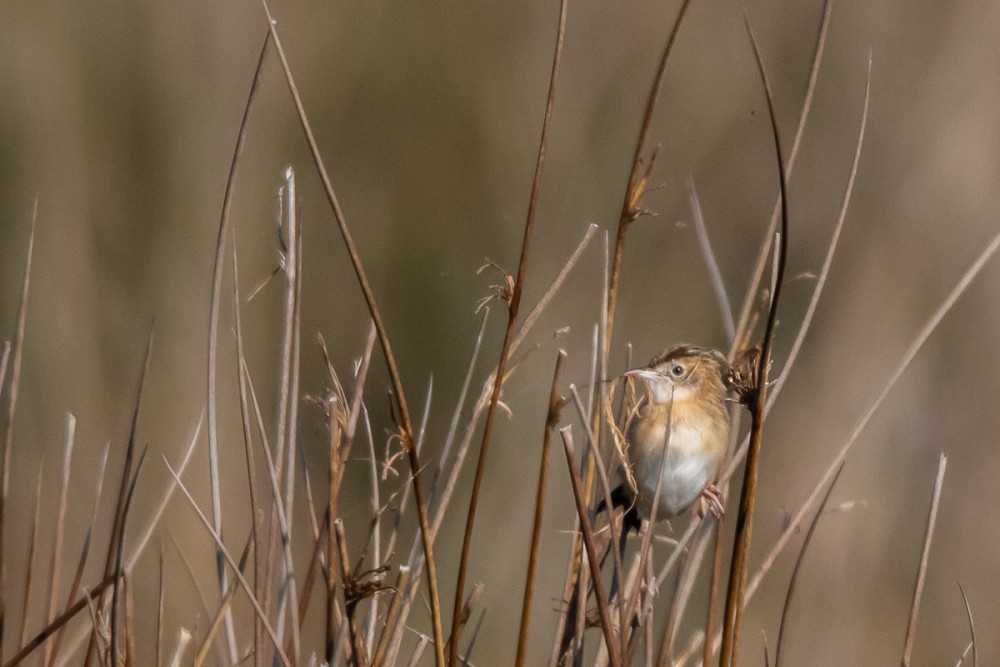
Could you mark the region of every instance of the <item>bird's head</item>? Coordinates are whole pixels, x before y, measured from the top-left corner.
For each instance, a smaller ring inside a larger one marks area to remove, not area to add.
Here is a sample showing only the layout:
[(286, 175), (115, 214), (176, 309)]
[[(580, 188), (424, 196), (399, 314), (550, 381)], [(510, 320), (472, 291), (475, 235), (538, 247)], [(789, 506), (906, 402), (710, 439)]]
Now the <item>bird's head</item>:
[(673, 347), (656, 356), (644, 367), (628, 371), (625, 377), (634, 377), (642, 380), (647, 388), (652, 403), (664, 404), (674, 400), (681, 401), (692, 398), (701, 398), (705, 400), (721, 400), (725, 393), (724, 377), (727, 365), (724, 355), (717, 351), (686, 344)]

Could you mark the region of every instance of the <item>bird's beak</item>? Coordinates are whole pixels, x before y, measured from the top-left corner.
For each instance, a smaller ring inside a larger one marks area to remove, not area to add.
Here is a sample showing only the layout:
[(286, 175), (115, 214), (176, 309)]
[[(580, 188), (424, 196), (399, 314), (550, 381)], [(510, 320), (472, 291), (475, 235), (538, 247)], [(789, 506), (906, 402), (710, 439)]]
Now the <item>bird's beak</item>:
[(624, 376), (638, 378), (644, 381), (647, 390), (653, 402), (658, 404), (667, 403), (671, 401), (673, 397), (674, 385), (669, 379), (654, 371), (646, 369), (635, 369), (625, 373)]

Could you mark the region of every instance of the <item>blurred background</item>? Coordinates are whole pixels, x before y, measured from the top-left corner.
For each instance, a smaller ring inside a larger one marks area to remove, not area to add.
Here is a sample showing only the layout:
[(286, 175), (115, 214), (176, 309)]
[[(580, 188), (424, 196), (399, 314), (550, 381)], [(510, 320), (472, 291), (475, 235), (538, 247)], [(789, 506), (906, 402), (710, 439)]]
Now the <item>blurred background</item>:
[[(6, 1), (0, 31), (0, 337), (12, 340), (34, 201), (37, 223), (21, 393), (15, 429), (8, 552), (10, 572), (24, 571), (38, 471), (45, 487), (58, 484), (67, 412), (78, 418), (65, 568), (74, 568), (104, 447), (111, 442), (110, 480), (119, 474), (146, 337), (154, 319), (156, 338), (139, 436), (150, 448), (131, 521), (140, 527), (169, 479), (162, 456), (177, 462), (204, 410), (209, 299), (213, 254), (228, 169), (266, 23), (258, 3)], [(998, 230), (1000, 159), (1000, 6), (986, 2), (861, 2), (835, 1), (826, 53), (790, 190), (790, 278), (779, 323), (777, 369), (802, 317), (840, 206), (861, 119), (869, 54), (872, 59), (870, 116), (856, 188), (830, 279), (805, 347), (767, 426), (752, 566), (757, 564), (884, 385), (921, 326)], [(499, 276), (475, 271), (488, 259), (515, 271), (554, 47), (558, 3), (285, 2), (272, 6), (308, 114), (383, 312), (414, 411), (419, 414), (434, 378), (425, 456), (440, 451), (479, 324), (475, 307)], [(970, 639), (959, 583), (965, 586), (977, 627), (981, 665), (1000, 660), (995, 576), (1000, 546), (999, 357), (996, 352), (1000, 273), (995, 261), (978, 277), (904, 375), (851, 454), (831, 502), (864, 501), (860, 508), (823, 519), (801, 574), (786, 656), (794, 665), (889, 664), (899, 660), (938, 455), (950, 457), (915, 649), (916, 664), (954, 664)], [(504, 389), (512, 415), (497, 422), (468, 579), (487, 584), (479, 608), (487, 610), (473, 661), (506, 665), (513, 657), (544, 413), (556, 347), (569, 351), (566, 380), (585, 388), (603, 277), (603, 234), (615, 229), (646, 94), (678, 6), (676, 1), (572, 2), (524, 308), (533, 306), (592, 222), (601, 228), (571, 278), (525, 344), (539, 346)], [(691, 218), (687, 181), (694, 179), (729, 297), (739, 305), (777, 193), (776, 167), (766, 107), (743, 24), (743, 6), (712, 0), (693, 3), (671, 58), (651, 138), (660, 148), (645, 207), (656, 213), (632, 225), (626, 251), (610, 372), (625, 371), (626, 344), (633, 344), (637, 364), (678, 340), (726, 348), (725, 333)], [(244, 296), (278, 267), (277, 194), (286, 165), (296, 168), (304, 232), (303, 394), (322, 394), (327, 376), (314, 335), (321, 331), (345, 377), (366, 338), (367, 314), (305, 144), (277, 58), (271, 53), (250, 125), (232, 206)], [(771, 79), (786, 151), (804, 98), (822, 3), (758, 1), (745, 5)], [(574, 514), (561, 453), (554, 454), (531, 657), (548, 657)], [(171, 543), (171, 535), (205, 571), (195, 573), (204, 590), (215, 591), (211, 542), (182, 498), (176, 498), (157, 538), (175, 587), (165, 601), (168, 629), (208, 623)], [(248, 520), (228, 305), (221, 330), (224, 499), (231, 536), (243, 536)], [(266, 412), (273, 418), (283, 293), (276, 279), (243, 307), (250, 361)], [(762, 633), (773, 643), (794, 554), (782, 557), (751, 606), (744, 632), (744, 664), (763, 664)], [(318, 489), (325, 474), (323, 415), (306, 404), (300, 412), (299, 435)], [(440, 570), (454, 569), (464, 525), (470, 466), (437, 545)], [(367, 394), (378, 449), (385, 448), (387, 374), (375, 362)], [(152, 550), (136, 570), (139, 619), (155, 615), (156, 555)], [(473, 386), (479, 387), (498, 355), (506, 312), (494, 306)], [(362, 527), (367, 518), (367, 465), (359, 459), (349, 473), (359, 506), (347, 523)], [(203, 507), (208, 506), (204, 445), (187, 478)], [(113, 501), (105, 497), (95, 539), (106, 544)], [(698, 587), (689, 625), (700, 623), (704, 593)], [(57, 498), (44, 496), (42, 526), (50, 525)], [(441, 592), (449, 616), (454, 584), (445, 576)], [(20, 577), (8, 573), (10, 600), (20, 600)], [(93, 559), (86, 581), (97, 580), (103, 553)], [(423, 633), (430, 627), (421, 609), (411, 621)]]

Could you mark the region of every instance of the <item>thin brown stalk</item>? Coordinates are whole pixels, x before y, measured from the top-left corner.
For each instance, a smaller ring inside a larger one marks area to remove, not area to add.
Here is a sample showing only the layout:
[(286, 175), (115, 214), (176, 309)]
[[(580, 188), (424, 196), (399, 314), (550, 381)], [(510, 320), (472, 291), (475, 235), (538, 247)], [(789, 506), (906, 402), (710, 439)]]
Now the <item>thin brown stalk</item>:
[(759, 383), (754, 389), (751, 411), (752, 417), (751, 434), (736, 523), (736, 535), (731, 563), (723, 628), (722, 659), (724, 664), (736, 665), (739, 659), (739, 639), (749, 562), (749, 553), (757, 494), (757, 486), (771, 355), (776, 321), (784, 279), (788, 240), (788, 214), (786, 172), (780, 137), (773, 105), (773, 95), (749, 21), (745, 16), (745, 23), (750, 39), (758, 71), (765, 93), (774, 143), (779, 179), (781, 203), (781, 230), (775, 251), (776, 263), (775, 280), (756, 372)]
[(603, 358), (607, 359), (610, 355), (610, 348), (614, 327), (626, 233), (630, 224), (641, 215), (639, 202), (647, 186), (649, 173), (652, 163), (651, 159), (644, 178), (641, 174), (643, 161), (652, 127), (652, 121), (662, 87), (667, 64), (684, 18), (691, 0), (683, 0), (664, 47), (647, 99), (628, 179), (617, 229), (608, 293), (606, 334)]
[(20, 617), (21, 621), (20, 643), (24, 644), (27, 640), (29, 611), (34, 571), (34, 561), (37, 549), (37, 535), (40, 522), (40, 501), (42, 482), (42, 467), (40, 466), (38, 471), (34, 496), (34, 510), (29, 539), (29, 545), (26, 563), (25, 580)]
[[(26, 317), (31, 274), (35, 229), (37, 217), (38, 201), (36, 196), (33, 208), (23, 280), (18, 309), (12, 367), (11, 382), (7, 390), (6, 420), (2, 459), (2, 479), (0, 479), (0, 660), (3, 655), (3, 639), (6, 628), (6, 610), (5, 593), (7, 589), (6, 580), (6, 562), (4, 556), (7, 550), (6, 539), (7, 527), (5, 519), (12, 461), (13, 439), (13, 428), (20, 386), (21, 370), (25, 340)], [(4, 354), (4, 371), (6, 371), (6, 361), (8, 354)]]
[[(818, 30), (809, 77), (792, 144), (785, 168), (785, 179), (791, 178), (799, 151), (805, 128), (811, 109), (819, 73), (824, 54), (833, 6), (832, 0), (824, 0), (821, 23)], [(781, 209), (780, 199), (776, 199), (767, 231), (763, 238), (756, 264), (743, 301), (743, 306), (736, 330), (737, 334), (731, 348), (731, 354), (739, 351), (743, 346), (747, 337), (752, 313), (770, 253), (771, 241), (778, 227)]]
[(198, 517), (215, 542), (222, 548), (223, 554), (233, 571), (235, 576), (243, 588), (256, 613), (261, 619), (267, 633), (274, 644), (278, 657), (283, 665), (290, 667), (291, 663), (283, 650), (271, 625), (268, 621), (258, 600), (253, 594), (253, 589), (240, 570), (237, 562), (233, 559), (217, 534), (212, 527), (211, 523), (202, 511), (189, 491), (167, 460), (164, 458), (165, 465)]
[(376, 328), (391, 380), (401, 422), (401, 428), (413, 482), (412, 486), (425, 555), (428, 586), (431, 599), (431, 613), (435, 644), (435, 657), (438, 667), (444, 664), (443, 648), (444, 644), (440, 600), (432, 541), (420, 473), (421, 467), (415, 446), (412, 424), (401, 378), (383, 321), (344, 215), (321, 156), (276, 29), (276, 23), (265, 0), (262, 0), (270, 31), (280, 58), (283, 71), (316, 167), (345, 245), (369, 311)]
[[(227, 238), (230, 232), (230, 215), (239, 163), (247, 134), (251, 112), (257, 93), (270, 40), (270, 31), (265, 35), (244, 109), (229, 170), (217, 235), (212, 280), (209, 319), (207, 374), (207, 398), (209, 475), (212, 482), (211, 488), (213, 519), (216, 531), (222, 535), (222, 519), (221, 498), (218, 482), (219, 459), (218, 454), (217, 379), (219, 323)], [(233, 621), (231, 614), (226, 617), (226, 634), (230, 660), (234, 663), (237, 659)], [(226, 578), (224, 560), (217, 550), (216, 555), (216, 568), (220, 591), (228, 589)]]
[(538, 204), (555, 100), (556, 86), (563, 48), (569, 0), (561, 0), (556, 41), (538, 151), (517, 271), (508, 307), (508, 320), (484, 427), (469, 504), (466, 525), (456, 578), (456, 592), (454, 604), (448, 661), (449, 667), (455, 667), (458, 653), (458, 642), (462, 629), (459, 617), (465, 582), (478, 503), (485, 471), (485, 463), (500, 395), (502, 383), (511, 350), (519, 310), (527, 274), (527, 264)]
[(776, 645), (774, 663), (775, 667), (780, 667), (783, 650), (787, 637), (786, 630), (792, 600), (805, 555), (819, 522), (819, 519), (823, 514), (833, 490), (843, 470), (844, 464), (840, 465), (820, 504), (807, 531), (794, 566), (786, 594), (781, 617)]
[[(116, 553), (114, 563), (114, 572), (124, 573), (123, 567), (124, 555), (125, 531), (127, 524), (128, 513), (132, 505), (134, 494), (148, 449), (144, 448), (141, 453), (130, 481), (123, 508), (122, 517), (119, 528), (120, 532), (116, 540)], [(110, 620), (110, 654), (112, 663), (116, 663), (118, 653), (117, 649), (118, 629), (119, 598), (121, 594), (121, 587), (116, 583), (112, 588)], [(128, 621), (126, 617), (126, 626)]]
[[(613, 507), (610, 483), (605, 465), (598, 449), (598, 444), (594, 439), (589, 429), (584, 429), (588, 442), (589, 452), (596, 467), (601, 484), (605, 506), (608, 510), (610, 535), (610, 546), (614, 571), (615, 589), (624, 595), (624, 574), (622, 560), (622, 555), (618, 547), (620, 543), (622, 526), (611, 518)], [(622, 603), (617, 605), (619, 616), (621, 650), (625, 652), (628, 632), (626, 622), (626, 605)], [(586, 423), (585, 409), (576, 387), (571, 384), (570, 389), (579, 416)]]
[(595, 546), (585, 499), (583, 495), (582, 482), (579, 478), (576, 462), (571, 447), (571, 440), (567, 438), (569, 434), (564, 432), (564, 450), (566, 458), (579, 521), (588, 560), (591, 564), (591, 577), (597, 603), (598, 610), (610, 664), (614, 667), (622, 667), (622, 658), (618, 645), (614, 638), (614, 632), (609, 612), (607, 595), (604, 590), (599, 570), (596, 566), (599, 562), (599, 556)]
[[(105, 579), (120, 570), (115, 565), (118, 554), (118, 541), (122, 536), (129, 485), (132, 478), (132, 468), (135, 451), (137, 429), (145, 386), (150, 365), (154, 336), (154, 329), (151, 325), (148, 338), (132, 415), (128, 443), (120, 482), (111, 532), (106, 557), (104, 572)], [(94, 658), (97, 647), (97, 634), (92, 632), (86, 654), (84, 666), (89, 667)], [(97, 615), (102, 614), (104, 603), (104, 595), (95, 601)], [(117, 591), (117, 585), (113, 587)]]
[(13, 667), (19, 664), (27, 657), (41, 646), (51, 636), (60, 629), (77, 614), (88, 606), (90, 602), (105, 592), (112, 584), (115, 578), (111, 576), (106, 578), (82, 597), (76, 601), (24, 645), (19, 650), (13, 657), (3, 664), (3, 667)]
[(312, 589), (315, 582), (316, 573), (325, 570), (323, 555), (328, 522), (329, 509), (324, 512), (322, 524), (317, 524), (318, 532), (313, 541), (313, 547), (308, 567), (306, 569), (302, 589), (302, 594), (299, 599), (298, 622), (301, 628), (305, 621), (311, 598)]
[[(70, 607), (78, 595), (90, 551), (90, 547), (106, 473), (110, 450), (110, 441), (106, 446), (101, 461), (92, 511), (77, 567), (67, 596), (66, 607)], [(65, 632), (65, 625), (59, 629), (53, 642), (48, 660), (45, 664), (50, 667), (54, 664), (59, 652)]]
[(542, 445), (532, 531), (524, 590), (515, 665), (520, 667), (525, 664), (530, 625), (532, 600), (534, 596), (534, 588), (538, 554), (540, 545), (552, 438), (558, 422), (563, 400), (559, 392), (562, 367), (567, 355), (561, 349), (557, 355), (551, 388)]
[[(65, 534), (65, 527), (68, 499), (69, 482), (75, 437), (76, 419), (71, 413), (67, 413), (66, 426), (66, 441), (64, 447), (64, 453), (59, 503), (57, 513), (57, 518), (54, 526), (53, 547), (50, 564), (49, 589), (49, 597), (47, 610), (45, 616), (46, 624), (54, 617), (57, 609), (57, 599), (59, 592), (60, 576)], [(52, 644), (46, 647), (44, 664), (48, 663), (51, 654)]]
[(395, 628), (399, 620), (403, 599), (402, 592), (407, 588), (410, 578), (410, 568), (403, 564), (399, 569), (399, 573), (394, 587), (396, 592), (388, 609), (381, 636), (375, 650), (372, 665), (378, 667), (382, 665), (391, 636), (390, 629)]
[(947, 454), (941, 453), (939, 460), (925, 532), (925, 536), (915, 583), (914, 591), (905, 638), (901, 663), (903, 667), (909, 667), (916, 634), (918, 616), (927, 573), (930, 549), (933, 539), (947, 462)]
[(349, 594), (349, 582), (352, 578), (349, 563), (349, 558), (343, 522), (340, 518), (336, 518), (333, 523), (334, 532), (339, 555), (340, 575), (342, 582), (342, 588), (352, 651), (352, 661), (355, 667), (361, 667), (365, 664), (363, 649), (360, 642), (355, 612), (358, 601)]
[[(329, 434), (328, 461), (329, 468), (328, 477), (329, 494), (326, 530), (327, 538), (327, 553), (326, 557), (327, 567), (326, 592), (325, 658), (328, 664), (333, 664), (335, 653), (335, 641), (339, 620), (336, 613), (336, 576), (334, 564), (340, 560), (336, 539), (335, 522), (339, 520), (338, 511), (339, 482), (342, 477), (341, 467), (342, 463), (340, 456), (341, 426), (337, 416), (338, 404), (330, 404), (328, 408), (328, 430)], [(341, 569), (349, 567), (347, 563), (341, 563)]]

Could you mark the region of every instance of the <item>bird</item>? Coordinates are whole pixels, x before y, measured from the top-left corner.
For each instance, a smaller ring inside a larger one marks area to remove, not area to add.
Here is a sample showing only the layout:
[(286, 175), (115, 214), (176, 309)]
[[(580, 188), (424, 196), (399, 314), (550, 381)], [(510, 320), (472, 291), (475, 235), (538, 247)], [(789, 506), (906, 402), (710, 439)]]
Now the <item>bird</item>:
[(623, 549), (629, 531), (634, 529), (637, 533), (643, 519), (652, 519), (654, 505), (656, 522), (679, 515), (695, 505), (702, 516), (707, 510), (719, 517), (723, 510), (720, 493), (714, 485), (723, 464), (730, 437), (728, 365), (722, 352), (688, 344), (681, 344), (668, 349), (653, 358), (646, 366), (628, 371), (623, 376), (639, 380), (645, 389), (645, 395), (630, 412), (623, 429), (634, 486), (624, 481), (611, 492), (612, 506), (625, 508), (620, 548)]

